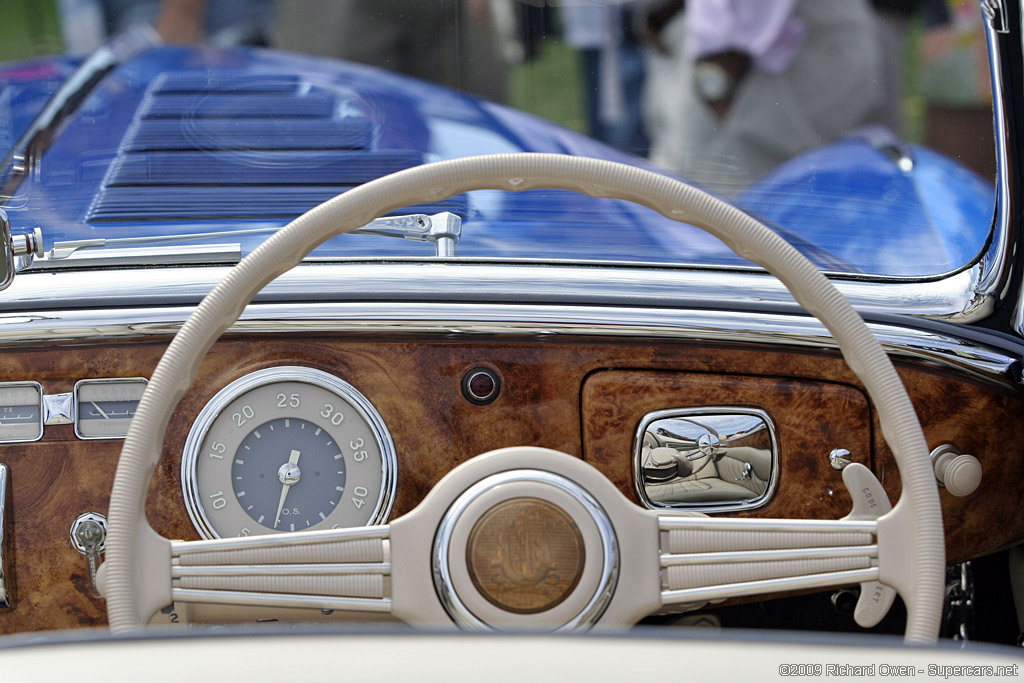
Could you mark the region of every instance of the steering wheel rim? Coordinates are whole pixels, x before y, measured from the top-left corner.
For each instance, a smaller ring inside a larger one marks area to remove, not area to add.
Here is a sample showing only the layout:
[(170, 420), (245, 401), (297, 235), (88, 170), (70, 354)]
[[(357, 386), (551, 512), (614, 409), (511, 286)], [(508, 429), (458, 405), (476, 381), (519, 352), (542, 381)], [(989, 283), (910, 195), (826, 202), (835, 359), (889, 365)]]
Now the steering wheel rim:
[(921, 427), (905, 390), (886, 353), (848, 302), (816, 268), (779, 236), (743, 212), (698, 189), (674, 179), (628, 165), (580, 157), (543, 154), (504, 154), (469, 157), (419, 166), (364, 184), (311, 210), (285, 227), (242, 260), (204, 299), (175, 336), (150, 379), (124, 443), (111, 494), (104, 584), (111, 630), (116, 633), (139, 629), (141, 620), (136, 590), (141, 583), (142, 549), (146, 535), (155, 535), (145, 519), (144, 506), (149, 480), (162, 451), (163, 436), (175, 407), (193, 381), (199, 364), (209, 347), (237, 318), (261, 288), (296, 265), (319, 244), (336, 235), (356, 229), (389, 211), (478, 189), (518, 191), (541, 188), (568, 189), (592, 196), (620, 198), (644, 205), (672, 219), (701, 227), (719, 238), (741, 256), (760, 265), (780, 279), (797, 301), (832, 332), (850, 368), (858, 375), (877, 408), (883, 434), (895, 456), (904, 487), (894, 512), (900, 510), (906, 548), (888, 561), (906, 571), (889, 571), (908, 607), (906, 639), (911, 642), (932, 642), (939, 631), (944, 570), (944, 539), (937, 491)]

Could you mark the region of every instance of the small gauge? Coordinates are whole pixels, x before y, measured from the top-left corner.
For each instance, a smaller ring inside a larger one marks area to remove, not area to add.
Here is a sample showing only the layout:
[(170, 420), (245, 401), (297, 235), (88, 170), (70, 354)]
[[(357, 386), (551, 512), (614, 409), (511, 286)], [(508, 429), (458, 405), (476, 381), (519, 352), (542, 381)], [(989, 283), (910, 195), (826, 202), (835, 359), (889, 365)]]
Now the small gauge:
[(126, 436), (131, 419), (134, 415), (139, 401), (148, 382), (145, 378), (82, 379), (74, 385), (75, 423), (75, 433), (81, 439), (120, 439)]
[(0, 442), (27, 442), (39, 440), (43, 434), (44, 415), (42, 386), (37, 382), (9, 382), (0, 384)]

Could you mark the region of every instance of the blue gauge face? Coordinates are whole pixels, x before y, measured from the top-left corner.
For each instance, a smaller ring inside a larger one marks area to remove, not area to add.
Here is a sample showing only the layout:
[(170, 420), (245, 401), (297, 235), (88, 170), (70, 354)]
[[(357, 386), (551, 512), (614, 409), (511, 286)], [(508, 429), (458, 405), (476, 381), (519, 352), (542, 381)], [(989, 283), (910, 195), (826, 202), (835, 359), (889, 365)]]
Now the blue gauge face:
[(324, 428), (301, 418), (278, 418), (259, 425), (243, 439), (235, 453), (231, 469), (232, 483), (236, 499), (248, 516), (258, 524), (278, 531), (301, 531), (326, 520), (341, 501), (345, 491), (346, 475), (345, 456), (332, 434)]

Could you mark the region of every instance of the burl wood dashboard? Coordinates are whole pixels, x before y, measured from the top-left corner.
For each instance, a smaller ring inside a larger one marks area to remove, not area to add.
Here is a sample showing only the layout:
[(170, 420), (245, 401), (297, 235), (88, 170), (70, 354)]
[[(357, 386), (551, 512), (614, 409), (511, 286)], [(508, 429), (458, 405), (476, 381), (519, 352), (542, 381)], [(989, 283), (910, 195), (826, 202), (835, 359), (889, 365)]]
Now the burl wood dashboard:
[[(200, 366), (197, 381), (176, 409), (149, 495), (148, 515), (156, 531), (170, 538), (199, 539), (183, 504), (180, 465), (185, 437), (200, 410), (223, 386), (252, 371), (282, 365), (304, 365), (331, 373), (354, 385), (376, 407), (392, 435), (397, 454), (397, 487), (392, 519), (412, 509), (450, 468), (483, 452), (508, 445), (537, 445), (579, 456), (605, 473), (625, 495), (636, 501), (631, 468), (632, 442), (639, 422), (648, 412), (669, 408), (717, 406), (755, 407), (769, 413), (777, 428), (781, 458), (779, 485), (772, 499), (763, 507), (740, 515), (835, 519), (849, 512), (850, 500), (827, 455), (839, 446), (873, 469), (894, 501), (901, 487), (892, 456), (880, 436), (876, 415), (858, 381), (836, 352), (793, 347), (761, 347), (673, 340), (642, 341), (625, 338), (563, 339), (494, 335), (482, 340), (424, 334), (417, 336), (314, 336), (236, 335), (217, 342)], [(105, 512), (121, 441), (79, 441), (70, 425), (48, 426), (40, 442), (0, 445), (0, 461), (10, 466), (9, 548), (13, 549), (14, 609), (0, 614), (0, 633), (104, 625), (104, 602), (89, 595), (85, 558), (69, 544), (69, 526), (81, 512)], [(992, 552), (1024, 536), (1024, 404), (1010, 386), (922, 361), (901, 360), (896, 363), (921, 417), (929, 448), (949, 441), (981, 459), (986, 477), (976, 494), (959, 499), (941, 491), (950, 563)], [(166, 339), (8, 349), (0, 356), (0, 381), (38, 380), (48, 393), (68, 392), (79, 378), (150, 376), (165, 347)], [(478, 406), (464, 399), (460, 385), (465, 372), (476, 367), (489, 367), (501, 379), (501, 392), (493, 403)]]

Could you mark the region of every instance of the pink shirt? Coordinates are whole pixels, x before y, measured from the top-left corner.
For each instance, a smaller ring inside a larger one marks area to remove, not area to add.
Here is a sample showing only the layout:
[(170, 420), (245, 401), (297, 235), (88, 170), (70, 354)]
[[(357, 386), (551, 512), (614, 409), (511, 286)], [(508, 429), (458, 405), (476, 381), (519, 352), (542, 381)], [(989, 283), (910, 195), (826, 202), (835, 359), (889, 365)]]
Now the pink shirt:
[(711, 55), (734, 50), (749, 54), (755, 67), (766, 72), (776, 74), (785, 70), (801, 45), (804, 33), (803, 21), (791, 15), (797, 0), (687, 0), (685, 17), (686, 39), (685, 47), (687, 55), (695, 60)]

